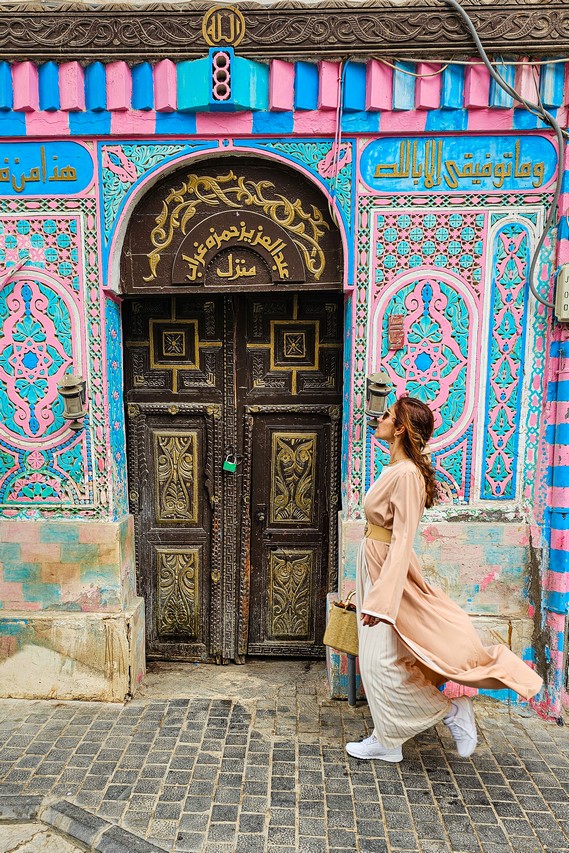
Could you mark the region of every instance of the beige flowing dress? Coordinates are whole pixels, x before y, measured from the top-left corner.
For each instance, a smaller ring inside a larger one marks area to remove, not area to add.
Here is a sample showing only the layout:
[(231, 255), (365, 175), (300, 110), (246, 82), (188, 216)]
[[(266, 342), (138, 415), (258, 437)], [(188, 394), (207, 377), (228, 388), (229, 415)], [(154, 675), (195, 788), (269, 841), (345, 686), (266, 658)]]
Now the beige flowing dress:
[[(466, 613), (443, 592), (429, 584), (422, 575), (417, 557), (413, 550), (413, 540), (424, 509), (425, 497), (424, 481), (413, 461), (404, 460), (384, 469), (380, 477), (368, 491), (364, 504), (366, 519), (372, 523), (393, 531), (390, 545), (366, 537), (362, 543), (358, 565), (358, 610), (376, 617), (393, 627), (400, 641), (429, 680), (436, 685), (450, 680), (470, 687), (492, 689), (511, 689), (527, 700), (540, 691), (543, 679), (505, 645), (484, 646)], [(379, 626), (363, 629), (372, 632)]]

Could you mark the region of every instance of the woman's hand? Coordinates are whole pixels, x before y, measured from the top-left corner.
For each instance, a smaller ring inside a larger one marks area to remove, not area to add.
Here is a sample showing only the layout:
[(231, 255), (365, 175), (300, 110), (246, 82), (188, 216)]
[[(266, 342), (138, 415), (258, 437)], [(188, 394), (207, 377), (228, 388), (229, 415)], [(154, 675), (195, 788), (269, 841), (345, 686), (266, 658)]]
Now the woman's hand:
[(362, 613), (360, 616), (363, 625), (366, 626), (372, 627), (378, 624), (381, 620), (378, 618), (368, 614)]

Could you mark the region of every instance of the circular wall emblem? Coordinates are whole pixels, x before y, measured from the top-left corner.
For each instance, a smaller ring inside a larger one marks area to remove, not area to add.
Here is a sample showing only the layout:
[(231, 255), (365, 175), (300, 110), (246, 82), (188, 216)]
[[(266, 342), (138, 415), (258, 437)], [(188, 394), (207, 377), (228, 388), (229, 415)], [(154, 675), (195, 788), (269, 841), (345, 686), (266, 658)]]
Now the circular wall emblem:
[(231, 46), (236, 47), (242, 40), (245, 34), (245, 19), (238, 9), (227, 6), (220, 6), (211, 8), (205, 15), (202, 24), (202, 34), (207, 45), (211, 47), (224, 46)]

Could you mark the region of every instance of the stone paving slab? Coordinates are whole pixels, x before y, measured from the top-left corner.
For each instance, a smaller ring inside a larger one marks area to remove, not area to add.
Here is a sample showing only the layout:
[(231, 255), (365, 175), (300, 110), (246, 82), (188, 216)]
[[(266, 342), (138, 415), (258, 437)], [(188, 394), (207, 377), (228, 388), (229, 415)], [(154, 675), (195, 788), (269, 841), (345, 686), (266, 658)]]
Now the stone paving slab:
[(15, 798), (22, 798), (20, 813), (38, 814), (67, 837), (80, 839), (86, 848), (107, 839), (103, 853), (137, 853), (147, 845), (172, 853), (289, 853), (337, 853), (348, 850), (363, 853), (538, 853), (542, 851), (569, 853), (569, 729), (538, 719), (529, 711), (484, 700), (474, 701), (481, 743), (471, 759), (460, 759), (446, 727), (440, 725), (404, 745), (401, 765), (359, 761), (345, 755), (344, 743), (370, 733), (368, 706), (328, 700), (322, 663), (257, 662), (253, 667), (169, 667), (155, 668), (140, 696), (125, 706), (82, 702), (0, 701), (0, 794), (17, 820)]

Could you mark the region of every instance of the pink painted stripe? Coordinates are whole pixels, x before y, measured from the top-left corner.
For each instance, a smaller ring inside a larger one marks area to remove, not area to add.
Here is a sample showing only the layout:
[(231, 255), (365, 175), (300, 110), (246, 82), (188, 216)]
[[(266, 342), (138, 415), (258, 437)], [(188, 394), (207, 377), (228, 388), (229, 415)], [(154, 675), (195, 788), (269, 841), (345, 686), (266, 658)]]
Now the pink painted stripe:
[[(558, 401), (556, 404), (556, 410), (555, 419), (556, 423), (563, 424), (569, 422), (569, 402), (565, 401)], [(559, 378), (566, 381), (567, 375), (563, 375)], [(566, 374), (566, 370), (562, 371)]]
[[(558, 265), (560, 265), (569, 262), (569, 239), (563, 239), (558, 241), (557, 248), (557, 257), (556, 261)], [(566, 213), (561, 215), (568, 215)]]
[(321, 111), (316, 110), (312, 111), (296, 111), (294, 114), (294, 133), (334, 133), (336, 128), (336, 113), (332, 111)]
[(569, 63), (565, 63), (565, 75), (564, 92), (564, 96), (563, 101), (564, 105), (569, 105)]
[[(552, 464), (556, 465), (565, 466), (569, 466), (569, 446), (565, 445), (561, 445), (553, 447), (553, 453)], [(569, 547), (569, 541), (568, 544)]]
[[(441, 75), (440, 73), (435, 76), (425, 77), (418, 77), (416, 80), (416, 88), (415, 93), (416, 97), (415, 104), (417, 109), (437, 109), (440, 105), (441, 81)], [(440, 65), (432, 63), (418, 63), (416, 71), (417, 74), (432, 74), (440, 69)]]
[(269, 81), (269, 109), (272, 111), (292, 111), (294, 108), (294, 89), (295, 69), (294, 64), (281, 60), (275, 59), (270, 62)]
[(322, 61), (319, 64), (319, 84), (318, 107), (323, 110), (336, 110), (338, 106), (339, 84), (339, 76), (341, 73), (341, 64), (336, 62)]
[(119, 135), (144, 134), (154, 134), (156, 125), (156, 114), (152, 111), (142, 111), (128, 110), (126, 111), (114, 111), (111, 115), (111, 133)]
[(559, 614), (549, 611), (546, 614), (546, 624), (556, 633), (564, 633), (565, 629), (565, 618), (563, 614)]
[(391, 67), (377, 60), (370, 60), (367, 65), (366, 78), (366, 109), (374, 111), (385, 110), (391, 110), (392, 104), (393, 70)]
[(121, 60), (107, 64), (106, 69), (107, 109), (113, 111), (125, 111), (130, 109), (132, 92), (132, 80), (129, 65), (125, 62)]
[(45, 136), (67, 136), (70, 134), (69, 123), (69, 116), (67, 112), (59, 111), (39, 111), (28, 113), (26, 117), (26, 137), (36, 136), (40, 137)]
[(85, 108), (85, 95), (84, 72), (82, 67), (79, 62), (74, 61), (60, 64), (59, 71), (60, 109), (66, 111), (83, 111)]
[(484, 65), (471, 65), (466, 68), (465, 74), (464, 93), (464, 106), (470, 108), (481, 108), (488, 107), (489, 103), (490, 74)]
[(223, 114), (213, 113), (196, 113), (196, 133), (200, 133), (218, 135), (250, 134), (252, 131), (253, 118), (251, 112), (228, 113)]
[(168, 59), (157, 62), (153, 69), (154, 95), (156, 112), (171, 112), (176, 110), (177, 104), (177, 75), (176, 66), (174, 62)]
[(556, 550), (569, 550), (569, 530), (563, 530), (551, 529), (551, 547)]
[(552, 487), (551, 490), (551, 504), (550, 504), (552, 508), (561, 507), (565, 507), (569, 506), (569, 487)]
[(518, 66), (516, 71), (515, 88), (525, 99), (535, 104), (538, 100), (539, 66), (532, 66), (525, 62), (524, 57), (524, 64)]
[(13, 94), (13, 110), (18, 111), (29, 112), (39, 110), (38, 71), (36, 65), (29, 61), (13, 63), (12, 68)]
[(387, 132), (416, 131), (424, 131), (428, 113), (424, 110), (415, 110), (413, 111), (389, 112), (383, 113), (381, 119), (381, 132)]
[(480, 130), (490, 132), (494, 132), (498, 130), (511, 130), (513, 126), (513, 109), (501, 109), (480, 108), (476, 109), (472, 109), (468, 111), (468, 130)]

